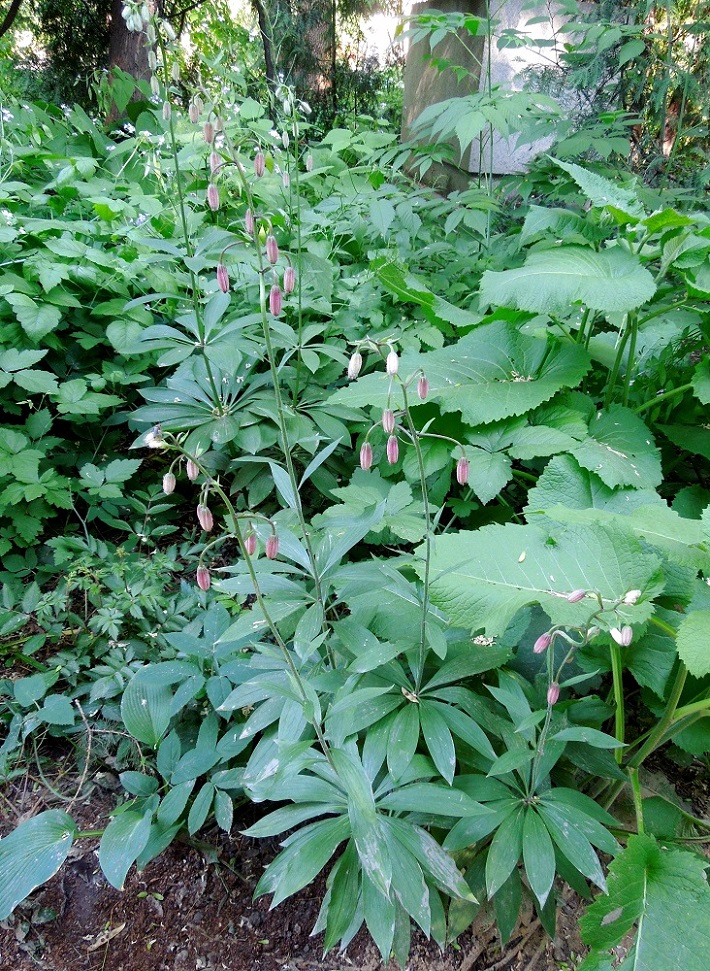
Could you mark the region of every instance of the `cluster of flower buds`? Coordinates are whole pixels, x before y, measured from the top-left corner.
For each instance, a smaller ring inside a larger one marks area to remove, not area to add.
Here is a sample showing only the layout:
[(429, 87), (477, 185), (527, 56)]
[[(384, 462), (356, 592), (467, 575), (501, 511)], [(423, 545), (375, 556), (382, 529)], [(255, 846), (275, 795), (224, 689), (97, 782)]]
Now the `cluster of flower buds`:
[(610, 634), (614, 641), (620, 646), (627, 647), (631, 644), (633, 637), (633, 631), (632, 627), (628, 625), (625, 625), (620, 628), (615, 627), (610, 629)]
[(136, 2), (136, 0), (128, 0), (124, 4), (122, 11), (122, 17), (124, 20), (128, 31), (139, 33), (149, 24), (151, 15), (148, 3), (142, 2)]

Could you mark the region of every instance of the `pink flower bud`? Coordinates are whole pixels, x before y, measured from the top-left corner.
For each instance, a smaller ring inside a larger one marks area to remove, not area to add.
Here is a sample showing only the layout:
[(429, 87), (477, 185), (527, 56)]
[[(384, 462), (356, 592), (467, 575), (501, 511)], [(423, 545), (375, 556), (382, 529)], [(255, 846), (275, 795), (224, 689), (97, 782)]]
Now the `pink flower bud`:
[(294, 292), (296, 279), (294, 267), (288, 265), (284, 271), (283, 280), (283, 289), (286, 294)]
[(386, 449), (386, 456), (389, 464), (394, 465), (398, 461), (399, 455), (399, 449), (398, 440), (395, 435), (390, 435), (387, 442)]
[(386, 373), (391, 376), (398, 374), (399, 364), (398, 354), (393, 350), (391, 350), (386, 359)]
[(176, 486), (176, 476), (171, 472), (167, 472), (163, 477), (162, 487), (165, 494), (168, 495), (172, 494), (175, 490)]
[(270, 534), (266, 540), (265, 549), (266, 558), (273, 560), (277, 557), (279, 548), (279, 542), (277, 534)]
[(267, 257), (272, 265), (276, 264), (279, 258), (279, 251), (277, 242), (274, 236), (271, 234), (266, 237), (266, 251)]
[(170, 102), (164, 101), (162, 112), (164, 121), (169, 122), (171, 118), (172, 111)]
[(425, 375), (421, 375), (418, 380), (417, 387), (417, 392), (419, 399), (423, 401), (427, 398), (429, 391), (429, 384), (428, 380)]
[(360, 465), (362, 469), (367, 471), (371, 468), (373, 461), (373, 451), (369, 442), (364, 442), (360, 450)]
[(549, 632), (545, 632), (537, 638), (533, 646), (533, 650), (535, 654), (541, 654), (547, 649), (552, 641), (552, 636)]
[(209, 590), (211, 585), (211, 579), (209, 570), (205, 566), (201, 565), (197, 569), (196, 574), (197, 586), (203, 591)]
[(585, 598), (587, 591), (580, 588), (566, 595), (566, 599), (569, 603), (573, 604), (579, 602)]
[(212, 211), (218, 211), (220, 203), (219, 196), (219, 192), (216, 184), (210, 183), (207, 190), (207, 200), (209, 207)]
[(189, 480), (194, 481), (198, 478), (200, 470), (196, 463), (191, 459), (187, 459), (186, 466), (186, 473)]
[(466, 485), (469, 479), (470, 465), (469, 460), (465, 457), (460, 457), (457, 462), (456, 471), (456, 477), (459, 485)]
[(255, 554), (257, 547), (257, 537), (255, 533), (251, 532), (245, 537), (244, 544), (246, 552), (249, 556), (253, 556)]
[(210, 169), (212, 175), (216, 175), (221, 167), (222, 162), (221, 158), (219, 154), (214, 151), (210, 153), (209, 159)]
[(224, 263), (220, 262), (217, 267), (216, 274), (218, 284), (221, 291), (227, 293), (230, 288), (230, 282), (227, 268)]
[(253, 214), (251, 209), (247, 209), (245, 215), (245, 227), (246, 231), (249, 235), (253, 236), (255, 228), (255, 224)]
[(633, 589), (626, 594), (623, 599), (623, 603), (626, 605), (633, 605), (637, 603), (642, 594), (641, 590)]
[(260, 178), (264, 175), (265, 169), (265, 157), (262, 151), (258, 151), (254, 158), (254, 171), (256, 176)]
[(205, 142), (209, 145), (213, 144), (215, 132), (213, 123), (210, 121), (206, 121), (203, 126), (203, 135)]
[(628, 647), (632, 641), (633, 635), (633, 630), (629, 625), (625, 625), (621, 629), (617, 628), (612, 628), (610, 631), (611, 636), (617, 644), (624, 647)]
[(209, 532), (213, 529), (214, 524), (213, 515), (210, 509), (206, 505), (202, 503), (198, 505), (196, 510), (198, 522), (204, 531)]
[(306, 164), (305, 162), (307, 172), (312, 172), (314, 163), (312, 155), (309, 154), (306, 159)]
[(382, 418), (382, 426), (385, 433), (389, 434), (394, 431), (395, 423), (395, 417), (392, 409), (387, 408), (383, 411)]
[(357, 378), (362, 368), (363, 360), (361, 353), (356, 350), (352, 355), (349, 362), (347, 372), (347, 376), (349, 380), (353, 380)]
[(549, 706), (554, 706), (557, 702), (559, 698), (560, 694), (560, 685), (556, 682), (552, 682), (549, 687), (547, 693), (547, 702)]
[(288, 132), (284, 131), (281, 136), (281, 140), (283, 145), (285, 149), (288, 149), (290, 144), (290, 137)]
[(282, 309), (282, 292), (280, 287), (275, 283), (271, 288), (269, 296), (269, 304), (271, 313), (275, 316), (280, 316)]
[(189, 119), (192, 124), (197, 124), (199, 120), (200, 112), (199, 106), (193, 101), (191, 101), (188, 109), (188, 113)]
[(283, 187), (288, 190), (290, 186), (290, 175), (288, 171), (283, 171), (282, 177)]

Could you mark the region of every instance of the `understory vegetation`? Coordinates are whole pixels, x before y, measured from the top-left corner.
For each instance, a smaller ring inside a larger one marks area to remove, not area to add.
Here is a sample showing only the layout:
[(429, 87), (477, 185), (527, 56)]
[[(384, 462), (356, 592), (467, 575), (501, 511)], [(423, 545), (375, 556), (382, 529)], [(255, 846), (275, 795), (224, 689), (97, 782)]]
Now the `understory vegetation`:
[[(243, 828), (239, 808), (248, 801), (264, 809), (247, 834), (284, 838), (256, 891), (276, 904), (328, 873), (318, 924), (325, 950), (346, 946), (364, 923), (383, 957), (406, 962), (414, 925), (443, 946), (457, 939), (489, 901), (505, 943), (528, 900), (551, 936), (564, 883), (590, 902), (582, 923), (585, 971), (611, 971), (614, 946), (636, 928), (624, 969), (705, 969), (710, 901), (703, 850), (710, 826), (646, 769), (658, 749), (681, 769), (710, 752), (710, 228), (703, 77), (695, 63), (658, 77), (672, 42), (608, 18), (577, 33), (556, 77), (573, 86), (575, 70), (602, 79), (612, 56), (628, 70), (618, 111), (582, 111), (574, 127), (551, 91), (482, 89), (422, 112), (408, 144), (388, 122), (353, 116), (347, 126), (320, 131), (302, 94), (285, 83), (260, 103), (232, 71), (207, 89), (181, 84), (181, 50), (171, 27), (129, 2), (126, 15), (152, 46), (154, 99), (138, 103), (132, 124), (106, 126), (85, 110), (17, 101), (4, 104), (0, 134), (0, 400), (0, 659), (0, 777), (7, 788), (60, 747), (75, 753), (78, 783), (105, 766), (118, 774), (122, 792), (102, 834), (81, 832), (68, 805), (42, 810), (0, 840), (0, 920), (61, 867), (75, 840), (100, 835), (99, 864), (115, 888), (179, 837)], [(414, 179), (479, 143), (485, 159), (496, 134), (534, 140), (544, 128), (555, 140), (518, 176), (473, 178), (467, 188), (445, 194)], [(436, 15), (411, 22), (409, 31), (432, 49), (455, 29), (492, 38), (495, 24), (466, 15)]]

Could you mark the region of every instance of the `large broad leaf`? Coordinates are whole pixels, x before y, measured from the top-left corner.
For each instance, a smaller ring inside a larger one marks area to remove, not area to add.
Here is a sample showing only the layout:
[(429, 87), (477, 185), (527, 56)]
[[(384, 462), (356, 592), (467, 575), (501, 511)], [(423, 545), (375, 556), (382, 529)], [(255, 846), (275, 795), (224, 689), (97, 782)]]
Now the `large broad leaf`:
[(636, 488), (653, 488), (660, 484), (662, 477), (660, 455), (655, 446), (652, 434), (642, 420), (628, 409), (617, 405), (597, 414), (590, 424), (589, 437), (571, 450), (580, 465), (597, 474), (609, 487), (628, 486)]
[(37, 887), (49, 880), (59, 869), (70, 851), (76, 831), (75, 823), (67, 814), (58, 810), (49, 810), (21, 823), (14, 831), (0, 841), (0, 920), (5, 920), (17, 905)]
[(554, 160), (556, 164), (570, 174), (592, 205), (598, 208), (607, 208), (614, 212), (631, 218), (627, 221), (637, 222), (646, 214), (635, 192), (575, 164)]
[(145, 812), (127, 811), (116, 816), (111, 820), (102, 837), (99, 849), (99, 862), (108, 882), (117, 889), (122, 889), (128, 871), (145, 847), (149, 838), (153, 810), (150, 806)]
[(522, 267), (498, 272), (486, 271), (481, 279), (480, 292), (481, 304), (551, 314), (569, 314), (571, 304), (580, 303), (589, 308), (606, 313), (631, 311), (650, 300), (656, 289), (652, 276), (632, 254), (617, 248), (599, 252), (579, 246), (568, 247), (532, 252)]
[[(477, 531), (438, 536), (433, 545), (431, 568), (433, 602), (447, 611), (453, 623), (475, 630), (483, 628), (491, 636), (502, 635), (520, 608), (538, 602), (554, 624), (573, 625), (586, 624), (597, 602), (590, 596), (572, 605), (566, 599), (566, 594), (578, 589), (598, 591), (606, 604), (620, 601), (630, 589), (643, 589), (649, 598), (658, 590), (656, 574), (660, 559), (643, 551), (639, 542), (624, 529), (613, 523), (570, 528), (553, 526), (549, 529), (511, 524), (489, 526)], [(630, 608), (629, 621), (647, 620), (652, 608), (648, 600)], [(423, 574), (424, 566), (421, 561), (416, 569)], [(424, 547), (417, 551), (423, 557)]]
[[(579, 347), (522, 334), (511, 325), (496, 320), (468, 334), (454, 345), (427, 353), (402, 355), (399, 372), (406, 376), (422, 371), (429, 380), (429, 398), (438, 401), (443, 412), (460, 412), (467, 423), (474, 425), (484, 424), (524, 413), (542, 404), (563, 388), (576, 386), (590, 367), (588, 355)], [(402, 392), (397, 384), (390, 390), (390, 380), (381, 372), (368, 375), (331, 395), (330, 403), (362, 408), (377, 407), (403, 408)]]
[(125, 689), (121, 703), (121, 716), (128, 731), (139, 741), (152, 746), (156, 746), (167, 729), (170, 721), (173, 692), (167, 683), (160, 684), (152, 682), (144, 673), (145, 669), (136, 674)]
[(599, 967), (600, 954), (616, 944), (636, 926), (636, 940), (631, 953), (619, 967), (627, 971), (659, 971), (663, 969), (676, 969), (684, 971), (706, 971), (710, 946), (710, 890), (704, 872), (708, 862), (693, 853), (658, 845), (652, 837), (645, 835), (630, 836), (627, 847), (611, 864), (608, 882), (608, 895), (598, 897), (581, 920), (582, 937), (594, 950), (581, 967), (587, 971)]
[(677, 644), (677, 650), (680, 657), (692, 675), (701, 678), (710, 673), (710, 610), (695, 610), (683, 619), (678, 629)]

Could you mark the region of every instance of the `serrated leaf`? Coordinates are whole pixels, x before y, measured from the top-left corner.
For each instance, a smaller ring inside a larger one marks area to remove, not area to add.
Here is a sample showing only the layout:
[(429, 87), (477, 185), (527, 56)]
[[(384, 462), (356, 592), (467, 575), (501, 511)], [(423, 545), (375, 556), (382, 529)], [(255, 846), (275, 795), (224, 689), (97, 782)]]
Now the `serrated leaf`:
[(488, 270), (482, 276), (480, 288), (481, 304), (497, 307), (507, 307), (540, 313), (568, 315), (572, 304), (579, 303), (594, 310), (607, 313), (632, 311), (652, 298), (656, 290), (652, 275), (632, 254), (617, 248), (598, 252), (581, 246), (568, 246), (547, 250), (532, 252), (522, 267), (498, 272)]
[(31, 340), (38, 341), (54, 330), (61, 320), (61, 312), (58, 307), (48, 303), (40, 304), (25, 294), (19, 293), (11, 293), (4, 297), (12, 307), (23, 329)]
[(570, 450), (581, 466), (595, 473), (608, 487), (630, 486), (634, 488), (650, 489), (659, 485), (662, 480), (662, 472), (659, 452), (655, 445), (652, 434), (642, 420), (629, 409), (619, 405), (615, 405), (605, 411), (597, 413), (589, 428), (590, 436)]
[(678, 629), (676, 644), (678, 655), (688, 669), (689, 673), (695, 677), (700, 678), (710, 673), (710, 610), (696, 610), (683, 618)]
[(67, 814), (58, 810), (47, 810), (25, 821), (8, 835), (0, 840), (0, 920), (5, 920), (19, 903), (23, 900), (37, 887), (49, 880), (59, 869), (69, 854), (76, 831), (75, 823)]
[[(631, 217), (629, 221), (636, 222), (646, 215), (642, 205), (635, 192), (607, 179), (576, 164), (555, 160), (555, 164), (570, 174), (590, 202), (597, 208), (610, 208)], [(620, 66), (640, 52), (634, 45), (641, 44), (640, 50), (644, 49), (645, 45), (643, 41), (631, 41), (621, 47), (620, 58)], [(636, 53), (629, 53), (633, 48)]]

